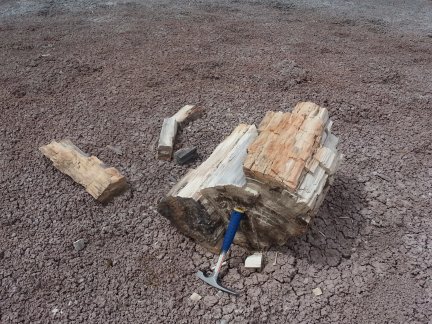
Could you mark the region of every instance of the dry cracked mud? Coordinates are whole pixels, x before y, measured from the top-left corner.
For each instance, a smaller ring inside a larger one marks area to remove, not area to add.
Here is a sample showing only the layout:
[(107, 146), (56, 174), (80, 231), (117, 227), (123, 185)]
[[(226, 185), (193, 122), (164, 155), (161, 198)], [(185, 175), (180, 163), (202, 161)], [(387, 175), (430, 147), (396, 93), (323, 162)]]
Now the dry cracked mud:
[[(190, 1), (109, 2), (97, 1), (5, 1), (0, 4), (0, 323), (217, 323), (223, 320), (234, 323), (429, 323), (432, 319), (432, 243), (431, 239), (432, 163), (432, 37), (430, 18), (423, 10), (432, 10), (432, 3), (419, 0), (412, 2), (423, 7), (411, 14), (402, 7), (392, 7), (393, 20), (382, 19), (378, 9), (370, 16), (366, 4), (362, 10), (315, 6), (315, 1), (274, 2), (237, 0), (230, 2)], [(268, 109), (287, 111), (299, 100), (310, 100), (328, 108), (334, 122), (334, 132), (341, 138), (340, 149), (346, 157), (333, 186), (307, 236), (291, 240), (286, 246), (265, 252), (266, 263), (262, 271), (245, 270), (242, 265), (248, 252), (234, 246), (222, 280), (226, 286), (242, 291), (240, 297), (228, 296), (200, 283), (193, 274), (200, 268), (207, 268), (216, 258), (179, 233), (155, 211), (159, 199), (192, 167), (198, 165), (239, 122), (258, 123)], [(127, 176), (131, 189), (105, 206), (98, 203), (79, 186), (58, 171), (37, 150), (41, 144), (68, 137), (79, 147), (118, 169)], [(188, 126), (181, 134), (176, 147), (197, 146), (201, 159), (185, 167), (155, 159), (155, 147), (163, 118), (176, 112), (183, 104), (200, 103), (206, 110), (206, 115)], [(84, 250), (76, 251), (72, 244), (80, 238), (86, 241)], [(204, 297), (196, 303), (188, 298), (194, 291)], [(324, 294), (316, 297), (311, 290), (320, 287)]]

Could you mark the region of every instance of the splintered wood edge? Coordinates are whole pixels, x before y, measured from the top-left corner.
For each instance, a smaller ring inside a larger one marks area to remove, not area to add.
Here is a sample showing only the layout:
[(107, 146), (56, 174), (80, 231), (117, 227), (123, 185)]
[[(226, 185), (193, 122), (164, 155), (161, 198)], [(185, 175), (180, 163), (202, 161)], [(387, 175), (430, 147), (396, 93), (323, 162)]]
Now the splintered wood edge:
[(244, 124), (240, 124), (235, 128), (233, 132), (220, 143), (209, 157), (197, 168), (189, 173), (183, 178), (180, 181), (176, 188), (178, 188), (177, 196), (188, 197), (199, 196), (199, 191), (205, 181), (217, 170), (219, 166), (226, 157), (230, 153), (237, 143), (248, 130), (252, 126)]

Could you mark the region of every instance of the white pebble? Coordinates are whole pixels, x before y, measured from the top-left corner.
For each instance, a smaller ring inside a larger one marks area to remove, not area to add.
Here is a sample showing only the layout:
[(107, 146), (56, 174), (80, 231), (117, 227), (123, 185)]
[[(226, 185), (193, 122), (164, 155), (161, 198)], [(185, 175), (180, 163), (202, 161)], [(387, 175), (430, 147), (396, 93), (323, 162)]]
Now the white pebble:
[(312, 291), (315, 296), (319, 296), (322, 295), (323, 291), (322, 293), (322, 290), (318, 287), (312, 290)]
[(247, 257), (245, 261), (245, 268), (261, 268), (262, 266), (262, 253), (255, 253), (252, 255)]
[(190, 297), (191, 300), (196, 302), (202, 299), (202, 296), (194, 292)]

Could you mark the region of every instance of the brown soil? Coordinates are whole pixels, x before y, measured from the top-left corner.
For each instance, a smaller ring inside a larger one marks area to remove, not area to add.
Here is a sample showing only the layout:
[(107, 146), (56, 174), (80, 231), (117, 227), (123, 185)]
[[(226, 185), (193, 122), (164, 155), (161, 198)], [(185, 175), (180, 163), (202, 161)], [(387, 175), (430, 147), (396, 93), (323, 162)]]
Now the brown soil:
[[(233, 2), (219, 5), (202, 2), (172, 5), (162, 1), (149, 4), (80, 2), (75, 6), (67, 2), (48, 2), (28, 8), (16, 8), (11, 0), (1, 4), (8, 7), (0, 16), (0, 193), (0, 322), (166, 323), (211, 323), (224, 319), (235, 323), (427, 323), (432, 317), (432, 260), (431, 221), (432, 181), (432, 108), (432, 38), (424, 29), (393, 26), (379, 20), (341, 15), (284, 3)], [(266, 252), (266, 267), (259, 273), (242, 268), (247, 252), (235, 246), (222, 281), (227, 286), (241, 291), (239, 298), (220, 293), (198, 281), (193, 274), (200, 268), (208, 268), (214, 257), (177, 232), (156, 211), (157, 202), (188, 169), (155, 159), (155, 147), (163, 118), (172, 114), (185, 104), (200, 103), (208, 113), (183, 131), (177, 147), (197, 146), (203, 160), (239, 122), (258, 123), (268, 109), (287, 111), (299, 100), (311, 100), (330, 109), (335, 132), (342, 140), (339, 148), (347, 157), (310, 233), (284, 247)], [(124, 172), (130, 182), (130, 190), (105, 206), (98, 203), (79, 186), (58, 171), (38, 151), (39, 146), (61, 138), (70, 138), (77, 146)], [(84, 237), (87, 248), (77, 253), (71, 243)], [(194, 291), (205, 297), (195, 304), (188, 298)], [(324, 293), (315, 297), (311, 291), (319, 286)], [(106, 146), (120, 147), (122, 156)], [(278, 250), (277, 265), (272, 264)]]

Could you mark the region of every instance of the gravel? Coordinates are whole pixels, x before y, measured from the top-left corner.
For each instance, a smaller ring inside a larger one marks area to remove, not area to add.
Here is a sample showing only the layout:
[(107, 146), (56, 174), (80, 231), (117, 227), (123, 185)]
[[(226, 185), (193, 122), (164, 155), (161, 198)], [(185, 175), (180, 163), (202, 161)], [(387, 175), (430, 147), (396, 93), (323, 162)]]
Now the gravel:
[[(383, 22), (367, 10), (346, 14), (346, 10), (319, 10), (315, 4), (302, 7), (301, 2), (178, 2), (168, 1), (130, 2), (60, 1), (3, 2), (0, 6), (0, 193), (0, 323), (47, 323), (51, 322), (104, 323), (266, 323), (366, 323), (427, 323), (432, 316), (431, 176), (432, 63), (430, 55), (432, 47), (430, 26), (423, 14), (413, 15), (410, 27), (403, 7), (394, 9), (394, 22)], [(196, 167), (239, 122), (258, 123), (268, 109), (287, 111), (299, 100), (310, 100), (327, 107), (334, 122), (334, 131), (341, 139), (340, 150), (347, 156), (329, 193), (308, 234), (264, 253), (266, 263), (261, 271), (243, 268), (244, 260), (251, 253), (235, 246), (220, 279), (225, 286), (242, 292), (239, 297), (222, 294), (195, 278), (197, 269), (207, 269), (216, 258), (180, 234), (156, 211), (157, 202), (192, 167)], [(106, 205), (99, 204), (70, 179), (56, 170), (38, 151), (39, 146), (61, 138), (70, 138), (76, 145), (126, 174), (131, 189)], [(172, 116), (183, 105), (196, 103), (206, 108), (206, 114), (181, 131), (175, 149), (196, 146), (201, 158), (187, 166), (156, 160), (156, 146), (163, 117)], [(81, 237), (92, 242), (77, 254), (70, 244)], [(318, 299), (310, 291), (319, 286), (325, 292)], [(196, 303), (189, 299), (193, 291), (204, 297)], [(109, 145), (120, 148), (122, 154), (109, 149)]]

